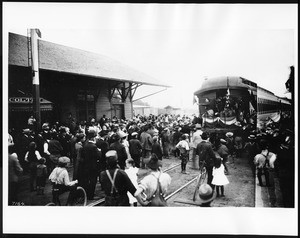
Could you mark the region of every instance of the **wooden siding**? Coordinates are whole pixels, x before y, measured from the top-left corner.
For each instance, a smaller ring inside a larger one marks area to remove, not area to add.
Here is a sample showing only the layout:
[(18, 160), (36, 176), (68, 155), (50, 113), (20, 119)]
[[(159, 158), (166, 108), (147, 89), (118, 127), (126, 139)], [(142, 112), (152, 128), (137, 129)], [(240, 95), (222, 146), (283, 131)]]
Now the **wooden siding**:
[(131, 119), (133, 117), (132, 102), (131, 104), (127, 98), (126, 104), (125, 102), (124, 107), (124, 115), (126, 119)]
[(111, 118), (112, 117), (111, 104), (108, 97), (108, 92), (107, 85), (103, 85), (103, 86), (100, 90), (100, 91), (97, 102), (96, 103), (96, 115), (97, 119), (99, 119), (105, 114), (107, 118)]

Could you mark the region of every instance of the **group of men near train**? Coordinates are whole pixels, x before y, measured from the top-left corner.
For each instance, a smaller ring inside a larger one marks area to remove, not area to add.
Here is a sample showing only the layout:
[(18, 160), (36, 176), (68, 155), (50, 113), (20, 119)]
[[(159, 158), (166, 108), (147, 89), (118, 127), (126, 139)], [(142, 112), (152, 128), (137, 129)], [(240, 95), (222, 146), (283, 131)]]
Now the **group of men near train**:
[[(37, 149), (42, 157), (46, 158), (46, 163), (49, 175), (58, 164), (58, 159), (62, 156), (68, 156), (71, 160), (74, 169), (73, 180), (78, 180), (80, 185), (84, 187), (87, 192), (88, 199), (95, 199), (95, 189), (98, 178), (101, 179), (101, 172), (106, 171), (108, 167), (108, 158), (112, 158), (110, 166), (114, 166), (117, 160), (119, 169), (124, 171), (127, 158), (132, 158), (135, 163), (135, 166), (145, 168), (145, 158), (150, 158), (153, 153), (161, 160), (168, 157), (172, 154), (175, 156), (180, 156), (180, 152), (176, 146), (184, 134), (187, 135), (193, 152), (190, 158), (195, 168), (195, 159), (197, 152), (197, 144), (201, 142), (203, 130), (197, 120), (185, 116), (181, 117), (169, 115), (142, 117), (127, 121), (114, 118), (111, 120), (104, 116), (97, 123), (95, 119), (91, 120), (89, 124), (80, 124), (73, 129), (71, 134), (69, 127), (65, 126), (61, 126), (57, 123), (51, 126), (47, 123), (43, 124), (41, 132), (35, 134), (33, 130), (27, 128), (23, 130), (23, 135), (15, 140), (17, 154), (21, 164), (25, 171), (29, 169), (24, 157), (31, 142), (35, 142)], [(285, 163), (284, 156), (288, 151), (291, 155), (292, 147), (292, 133), (286, 125), (279, 127), (279, 124), (273, 123), (269, 123), (268, 127), (258, 133), (254, 131), (246, 135), (242, 133), (227, 133), (225, 137), (221, 138), (214, 134), (209, 134), (209, 141), (214, 148), (219, 148), (221, 144), (226, 145), (228, 151), (227, 155), (222, 155), (226, 172), (228, 173), (226, 162), (228, 155), (237, 156), (241, 156), (241, 153), (246, 152), (254, 174), (256, 168), (259, 184), (263, 186), (262, 175), (265, 175), (266, 186), (270, 186), (269, 178), (268, 174), (270, 170), (276, 169), (275, 163)], [(107, 151), (116, 151), (116, 156), (107, 156)], [(31, 183), (31, 190), (35, 190), (35, 185)], [(208, 183), (212, 179), (209, 172)], [(276, 156), (283, 159), (276, 160)]]

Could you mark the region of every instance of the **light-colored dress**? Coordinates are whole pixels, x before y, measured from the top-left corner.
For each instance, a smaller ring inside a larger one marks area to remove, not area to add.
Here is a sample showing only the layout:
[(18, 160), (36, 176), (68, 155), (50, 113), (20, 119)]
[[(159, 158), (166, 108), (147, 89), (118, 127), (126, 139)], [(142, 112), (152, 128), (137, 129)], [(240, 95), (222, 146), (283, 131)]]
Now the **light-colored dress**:
[[(137, 177), (138, 171), (139, 169), (136, 167), (131, 167), (127, 169), (125, 169), (125, 171), (126, 173), (130, 179), (133, 185), (137, 188), (138, 188), (138, 182), (137, 184), (138, 175)], [(129, 198), (129, 203), (132, 204), (138, 201), (137, 200), (133, 195), (132, 197), (132, 194), (130, 192), (127, 192), (127, 194)]]
[(229, 181), (224, 173), (224, 169), (225, 169), (223, 164), (220, 164), (222, 165), (218, 168), (214, 167), (213, 170), (213, 177), (212, 184), (218, 186), (222, 186), (230, 183), (229, 182)]

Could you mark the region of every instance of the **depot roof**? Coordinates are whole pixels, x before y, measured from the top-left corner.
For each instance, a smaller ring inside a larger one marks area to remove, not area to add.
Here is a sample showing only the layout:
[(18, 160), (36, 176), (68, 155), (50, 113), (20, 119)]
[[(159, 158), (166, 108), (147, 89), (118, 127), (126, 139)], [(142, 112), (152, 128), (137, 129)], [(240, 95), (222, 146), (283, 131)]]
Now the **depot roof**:
[[(170, 87), (170, 86), (150, 76), (136, 70), (120, 62), (105, 56), (91, 52), (86, 51), (79, 49), (61, 45), (45, 41), (38, 39), (39, 59), (39, 68), (45, 70), (49, 70), (82, 75), (92, 77), (104, 78), (110, 80), (128, 82), (157, 86)], [(12, 33), (9, 33), (9, 64), (19, 66), (28, 67), (28, 37)]]

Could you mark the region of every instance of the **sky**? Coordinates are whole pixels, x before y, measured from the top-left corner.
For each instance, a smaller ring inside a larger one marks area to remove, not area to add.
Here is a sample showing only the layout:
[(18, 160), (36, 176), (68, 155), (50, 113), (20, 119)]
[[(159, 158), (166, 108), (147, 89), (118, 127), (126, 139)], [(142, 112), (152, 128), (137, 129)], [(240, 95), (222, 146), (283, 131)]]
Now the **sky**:
[[(162, 92), (142, 99), (154, 106), (164, 107), (168, 105), (183, 108), (193, 108), (193, 93), (200, 88), (204, 77), (225, 76), (240, 76), (250, 80), (282, 97), (291, 97), (286, 92), (285, 83), (289, 76), (291, 65), (295, 65), (297, 61), (297, 6), (293, 4), (136, 4), (92, 3), (88, 4), (52, 3), (13, 3), (7, 5), (4, 12), (4, 29), (10, 32), (26, 35), (28, 28), (39, 28), (42, 34), (42, 40), (48, 41), (101, 54), (119, 61), (137, 70), (147, 74), (172, 87)], [(141, 86), (133, 99), (137, 99), (164, 89), (157, 87)]]
[[(197, 107), (193, 103), (193, 93), (199, 89), (205, 77), (224, 76), (240, 76), (250, 80), (280, 96), (291, 96), (285, 93), (285, 83), (289, 76), (291, 64), (297, 66), (298, 50), (298, 4), (170, 4), (58, 3), (3, 2), (2, 6), (3, 48), (3, 89), (7, 88), (8, 74), (6, 65), (8, 54), (8, 31), (26, 36), (28, 28), (37, 28), (41, 30), (43, 40), (97, 53), (112, 58), (159, 80), (173, 87), (143, 100), (154, 106), (164, 107), (168, 105), (184, 108)], [(148, 222), (152, 224), (158, 215), (155, 209), (149, 209), (146, 216), (141, 215), (139, 208), (121, 213), (119, 209), (109, 211), (96, 209), (75, 209), (59, 208), (59, 215), (54, 209), (48, 210), (37, 207), (23, 207), (19, 209), (5, 205), (3, 209), (5, 219), (3, 219), (3, 231), (11, 233), (82, 233), (93, 234), (99, 232), (128, 234), (135, 232), (150, 234), (173, 232), (184, 235), (187, 231), (178, 217), (187, 217), (190, 227), (203, 234), (216, 232), (216, 227), (211, 226), (211, 218), (217, 223), (220, 234), (271, 234), (297, 235), (297, 209), (236, 209), (201, 211), (205, 219), (201, 219), (198, 209), (183, 209), (179, 211), (170, 207), (167, 213), (159, 214), (164, 222), (151, 226), (144, 225)], [(112, 226), (108, 218), (125, 215), (138, 223), (135, 230), (126, 222), (118, 224), (118, 229)], [(146, 88), (141, 87), (136, 94), (136, 99), (163, 89), (156, 87)], [(8, 97), (7, 90), (3, 90), (4, 105)], [(8, 117), (3, 116), (3, 124), (6, 129)], [(79, 214), (86, 221), (82, 225), (82, 219), (75, 219)], [(3, 190), (7, 191), (7, 183), (3, 183)], [(26, 220), (35, 220), (34, 224), (28, 224)], [(265, 219), (246, 220), (252, 217)], [(4, 178), (8, 172), (4, 170)], [(199, 219), (203, 226), (199, 227)], [(3, 203), (8, 199), (4, 196)], [(3, 166), (7, 166), (6, 159)], [(297, 80), (297, 67), (295, 72)]]

